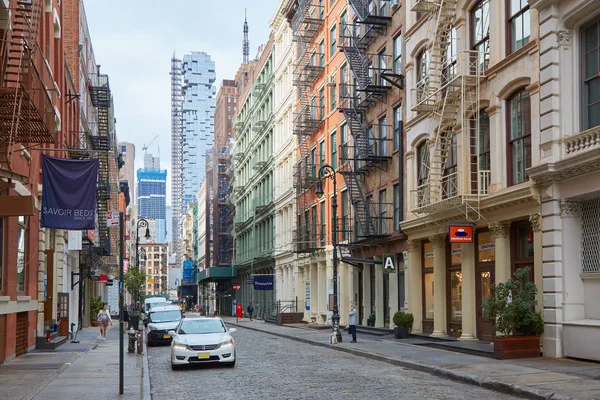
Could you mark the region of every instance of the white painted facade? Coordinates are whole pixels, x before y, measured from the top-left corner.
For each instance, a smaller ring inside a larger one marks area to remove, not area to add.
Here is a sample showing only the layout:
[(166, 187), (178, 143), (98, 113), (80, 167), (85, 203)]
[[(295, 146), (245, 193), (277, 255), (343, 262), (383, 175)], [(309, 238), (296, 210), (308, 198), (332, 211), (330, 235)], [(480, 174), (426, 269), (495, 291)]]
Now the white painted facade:
[(544, 355), (555, 357), (574, 357), (600, 361), (600, 350), (597, 344), (600, 340), (600, 210), (600, 180), (597, 172), (600, 168), (600, 124), (598, 116), (600, 109), (588, 106), (588, 94), (591, 101), (600, 94), (600, 62), (598, 58), (600, 19), (600, 2), (591, 0), (551, 1), (536, 0), (529, 3), (539, 13), (540, 27), (540, 164), (530, 170), (530, 177), (541, 188), (543, 252), (543, 298), (545, 329), (543, 344)]
[(298, 287), (298, 267), (296, 261), (296, 255), (293, 251), (293, 237), (292, 233), (295, 225), (295, 193), (293, 185), (293, 171), (296, 160), (296, 138), (293, 133), (293, 116), (295, 96), (295, 89), (293, 85), (294, 56), (292, 37), (292, 31), (281, 11), (289, 1), (281, 0), (274, 16), (270, 22), (270, 27), (274, 37), (274, 74), (275, 84), (273, 105), (274, 115), (274, 147), (275, 169), (274, 173), (275, 229), (275, 280), (276, 300), (285, 304), (298, 298), (298, 310), (304, 310), (304, 300), (303, 291)]

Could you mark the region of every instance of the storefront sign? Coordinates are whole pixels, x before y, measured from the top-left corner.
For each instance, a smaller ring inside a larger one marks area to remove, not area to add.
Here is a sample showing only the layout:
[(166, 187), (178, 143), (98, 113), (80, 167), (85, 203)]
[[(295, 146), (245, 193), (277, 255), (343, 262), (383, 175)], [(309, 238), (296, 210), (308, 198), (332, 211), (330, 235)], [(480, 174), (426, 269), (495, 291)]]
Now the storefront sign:
[(253, 280), (254, 278), (254, 290), (273, 290), (273, 275), (254, 275)]
[(449, 226), (449, 243), (473, 243), (473, 225), (467, 224), (457, 224)]
[(305, 284), (306, 297), (305, 298), (305, 308), (307, 311), (310, 310), (310, 281), (306, 281)]
[(76, 160), (56, 158), (43, 155), (42, 160), (42, 179), (43, 185), (42, 200), (41, 227), (50, 228), (75, 230), (94, 229), (96, 202), (96, 191), (99, 163), (99, 159)]
[(383, 254), (382, 260), (383, 266), (383, 272), (386, 273), (394, 273), (397, 271), (397, 267), (395, 254)]

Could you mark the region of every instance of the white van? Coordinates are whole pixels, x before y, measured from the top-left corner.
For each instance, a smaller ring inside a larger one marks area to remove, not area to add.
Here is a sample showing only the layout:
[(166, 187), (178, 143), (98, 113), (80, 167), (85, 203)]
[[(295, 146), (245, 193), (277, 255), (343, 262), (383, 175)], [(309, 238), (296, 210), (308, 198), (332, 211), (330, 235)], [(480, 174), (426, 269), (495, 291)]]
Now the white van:
[(167, 303), (167, 299), (163, 297), (150, 297), (152, 298), (147, 298), (145, 299), (145, 303), (144, 312), (147, 314), (153, 306), (160, 305), (166, 305)]
[(147, 336), (147, 345), (151, 346), (159, 344), (171, 344), (171, 338), (167, 333), (171, 330), (175, 330), (183, 316), (181, 309), (175, 305), (158, 305), (154, 304), (148, 314), (147, 325), (148, 329)]

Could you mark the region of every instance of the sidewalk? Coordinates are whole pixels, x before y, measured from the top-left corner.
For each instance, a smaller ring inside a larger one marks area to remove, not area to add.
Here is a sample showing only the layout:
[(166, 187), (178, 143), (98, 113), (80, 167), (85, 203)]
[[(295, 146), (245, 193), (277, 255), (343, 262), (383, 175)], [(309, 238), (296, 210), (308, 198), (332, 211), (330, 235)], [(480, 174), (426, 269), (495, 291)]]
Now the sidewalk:
[(365, 334), (358, 337), (358, 343), (351, 344), (347, 332), (342, 333), (344, 342), (334, 345), (329, 344), (329, 330), (317, 330), (305, 327), (297, 327), (279, 326), (272, 324), (244, 319), (236, 323), (234, 318), (224, 317), (225, 322), (230, 325), (263, 332), (299, 341), (390, 363), (400, 366), (434, 374), (476, 385), (497, 391), (534, 399), (573, 399), (600, 400), (600, 364), (583, 362), (567, 359), (534, 358), (530, 359), (504, 361), (403, 343), (402, 340), (376, 338)]
[(104, 399), (142, 399), (143, 372), (144, 357), (127, 353), (127, 336), (125, 336), (124, 395), (119, 397), (119, 342), (118, 323), (108, 330), (106, 341), (96, 341), (100, 331), (96, 327), (80, 330), (77, 337), (78, 344), (67, 342), (54, 351), (33, 351), (0, 366), (0, 399), (24, 399), (47, 400), (62, 399), (66, 400), (75, 399), (97, 400)]

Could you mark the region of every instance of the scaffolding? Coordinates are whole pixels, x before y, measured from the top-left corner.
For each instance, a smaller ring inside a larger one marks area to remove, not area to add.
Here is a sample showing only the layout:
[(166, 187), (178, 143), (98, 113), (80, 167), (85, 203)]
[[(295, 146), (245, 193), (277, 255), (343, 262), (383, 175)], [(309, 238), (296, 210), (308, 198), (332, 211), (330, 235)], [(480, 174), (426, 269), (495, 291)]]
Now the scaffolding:
[(12, 172), (11, 162), (14, 145), (18, 143), (56, 143), (60, 120), (55, 104), (58, 104), (58, 91), (54, 83), (51, 71), (38, 44), (37, 40), (42, 10), (41, 0), (11, 0), (8, 8), (0, 9), (0, 17), (6, 28), (2, 32), (0, 47), (0, 174), (9, 178), (16, 178), (21, 181), (26, 181), (27, 177), (21, 176)]
[(350, 83), (344, 75), (340, 86), (340, 104), (339, 109), (344, 115), (352, 139), (341, 143), (339, 173), (344, 177), (351, 206), (354, 212), (353, 219), (344, 223), (353, 223), (352, 235), (348, 235), (349, 227), (342, 228), (346, 242), (384, 237), (392, 232), (386, 228), (393, 214), (393, 204), (374, 200), (365, 193), (364, 183), (366, 175), (375, 170), (386, 170), (392, 159), (392, 140), (387, 134), (393, 132), (392, 126), (368, 122), (366, 114), (376, 102), (385, 102), (387, 93), (393, 88), (404, 89), (404, 76), (394, 69), (392, 57), (386, 54), (368, 54), (368, 47), (379, 35), (384, 35), (391, 20), (390, 2), (386, 0), (377, 2), (364, 0), (349, 0), (357, 18), (354, 24), (341, 24), (339, 47), (346, 57), (351, 74)]
[[(490, 178), (490, 171), (481, 169), (479, 155), (480, 129), (480, 85), (488, 65), (489, 53), (472, 50), (457, 52), (455, 30), (452, 25), (456, 16), (457, 0), (417, 0), (411, 10), (429, 14), (432, 40), (426, 49), (430, 58), (427, 74), (411, 91), (414, 102), (411, 110), (429, 115), (433, 125), (429, 131), (435, 133), (428, 146), (434, 148), (423, 161), (422, 169), (428, 173), (425, 182), (412, 191), (411, 210), (417, 216), (427, 216), (454, 207), (460, 210), (470, 222), (476, 222), (481, 218), (480, 207), (480, 200), (487, 195)], [(468, 168), (463, 175), (458, 171), (451, 173), (446, 172), (449, 155), (462, 149), (462, 153), (456, 154), (458, 159), (468, 159)], [(463, 133), (468, 134), (468, 145), (456, 147), (455, 126), (460, 126)]]

